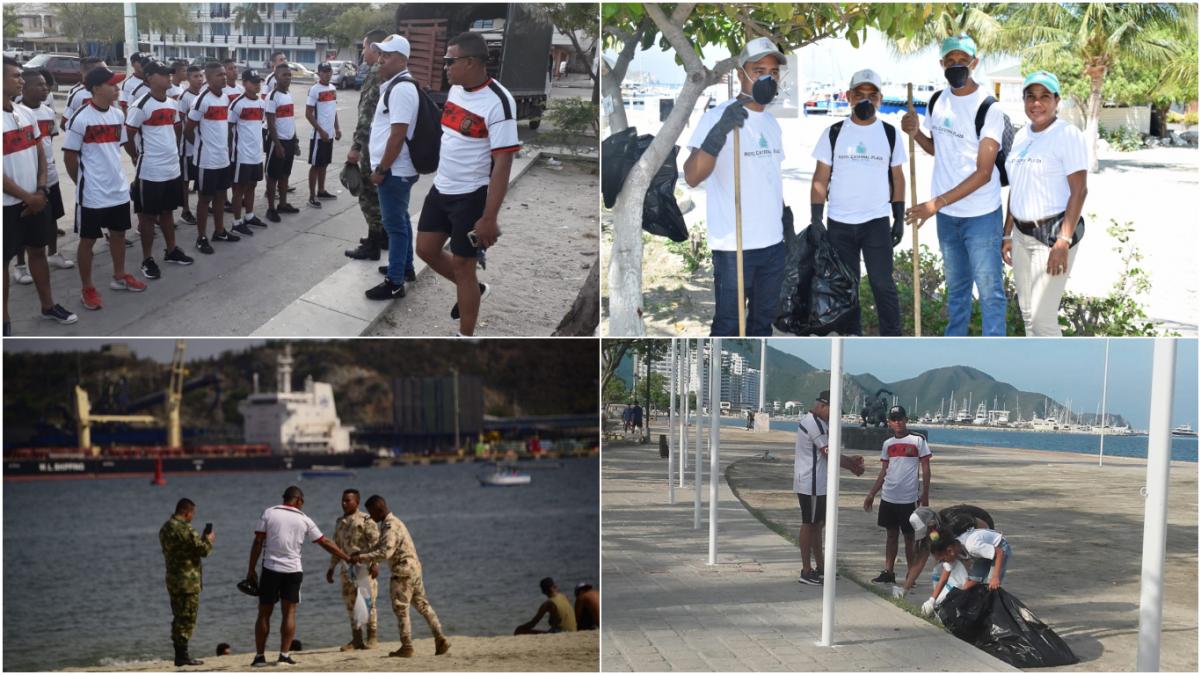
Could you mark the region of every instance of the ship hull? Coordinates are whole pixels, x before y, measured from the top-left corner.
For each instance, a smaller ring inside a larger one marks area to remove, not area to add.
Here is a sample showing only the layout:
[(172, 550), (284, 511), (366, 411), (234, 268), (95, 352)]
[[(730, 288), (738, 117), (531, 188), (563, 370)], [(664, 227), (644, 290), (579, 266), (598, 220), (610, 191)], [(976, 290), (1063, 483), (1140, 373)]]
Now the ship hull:
[[(162, 468), (166, 474), (186, 474), (229, 472), (309, 470), (316, 466), (324, 467), (365, 468), (373, 465), (375, 457), (372, 453), (351, 452), (347, 453), (322, 453), (283, 455), (237, 456), (187, 456), (163, 457)], [(21, 459), (4, 459), (4, 480), (58, 479), (120, 477), (155, 474), (156, 459), (151, 457), (123, 458), (58, 456), (45, 458)]]

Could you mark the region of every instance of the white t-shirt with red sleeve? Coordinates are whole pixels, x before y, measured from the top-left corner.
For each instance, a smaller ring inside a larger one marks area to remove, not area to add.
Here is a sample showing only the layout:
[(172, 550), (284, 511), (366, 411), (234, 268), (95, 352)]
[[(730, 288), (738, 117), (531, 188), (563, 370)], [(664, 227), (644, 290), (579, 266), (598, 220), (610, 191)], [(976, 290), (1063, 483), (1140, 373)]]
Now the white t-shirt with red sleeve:
[(438, 169), (433, 184), (440, 193), (452, 195), (469, 193), (487, 185), (490, 180), (493, 152), (515, 152), (521, 148), (517, 130), (517, 108), (512, 95), (497, 81), (489, 78), (484, 84), (470, 90), (459, 85), (451, 86), (441, 118), (442, 135)]
[[(11, 111), (3, 111), (3, 170), (5, 177), (15, 181), (24, 191), (31, 192), (37, 190), (38, 157), (37, 150), (40, 137), (40, 131), (32, 112), (22, 105), (14, 104)], [(4, 193), (3, 198), (4, 207), (23, 203), (17, 197)]]
[(115, 103), (105, 110), (100, 110), (93, 102), (77, 111), (71, 118), (65, 131), (63, 149), (79, 152), (78, 180), (76, 186), (76, 201), (81, 207), (96, 209), (113, 207), (130, 202), (129, 185), (121, 165), (120, 148), (127, 140), (124, 111)]

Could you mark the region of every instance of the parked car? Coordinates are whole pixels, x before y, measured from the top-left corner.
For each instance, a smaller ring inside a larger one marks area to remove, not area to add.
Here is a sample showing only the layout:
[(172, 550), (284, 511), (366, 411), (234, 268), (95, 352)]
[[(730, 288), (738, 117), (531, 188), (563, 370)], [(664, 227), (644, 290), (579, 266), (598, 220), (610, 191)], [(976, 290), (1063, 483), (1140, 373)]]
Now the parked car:
[(332, 67), (332, 73), (331, 84), (337, 88), (342, 89), (350, 87), (357, 70), (353, 62), (344, 60), (333, 60), (328, 62)]
[(73, 85), (81, 82), (80, 65), (79, 57), (68, 54), (38, 54), (29, 59), (22, 67), (27, 68), (44, 68), (49, 71), (54, 78), (57, 85)]
[(356, 70), (355, 76), (352, 78), (350, 86), (357, 90), (361, 90), (363, 84), (366, 76), (370, 68), (364, 63), (360, 63)]
[(288, 65), (291, 72), (293, 81), (316, 81), (316, 74), (299, 63), (292, 62), (288, 62)]

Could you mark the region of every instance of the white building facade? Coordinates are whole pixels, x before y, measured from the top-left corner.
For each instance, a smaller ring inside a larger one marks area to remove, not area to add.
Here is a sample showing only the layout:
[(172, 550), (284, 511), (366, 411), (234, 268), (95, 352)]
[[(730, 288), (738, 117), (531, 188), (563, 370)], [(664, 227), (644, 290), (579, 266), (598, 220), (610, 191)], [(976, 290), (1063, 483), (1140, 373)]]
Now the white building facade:
[(170, 33), (148, 32), (139, 24), (139, 42), (149, 46), (152, 53), (164, 60), (181, 59), (189, 60), (202, 57), (233, 58), (242, 64), (261, 69), (269, 61), (272, 51), (283, 51), (288, 61), (298, 63), (312, 69), (326, 57), (327, 43), (322, 39), (297, 36), (295, 22), (304, 3), (253, 3), (261, 22), (235, 26), (235, 10), (240, 3), (185, 3), (192, 26), (185, 31)]

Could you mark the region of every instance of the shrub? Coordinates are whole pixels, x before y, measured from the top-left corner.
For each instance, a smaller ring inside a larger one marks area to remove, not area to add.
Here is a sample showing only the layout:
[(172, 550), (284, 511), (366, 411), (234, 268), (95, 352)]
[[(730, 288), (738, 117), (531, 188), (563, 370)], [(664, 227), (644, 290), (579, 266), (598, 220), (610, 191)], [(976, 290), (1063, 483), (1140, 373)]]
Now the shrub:
[(594, 144), (599, 134), (599, 115), (598, 106), (583, 98), (550, 99), (547, 110), (543, 114), (543, 119), (553, 125), (554, 129), (543, 133), (542, 136), (551, 142), (569, 147), (574, 150), (584, 145)]
[(1115, 150), (1122, 152), (1128, 152), (1137, 150), (1142, 147), (1142, 142), (1140, 134), (1132, 128), (1127, 126), (1121, 126), (1114, 130), (1110, 130), (1103, 127), (1100, 128), (1100, 136)]

